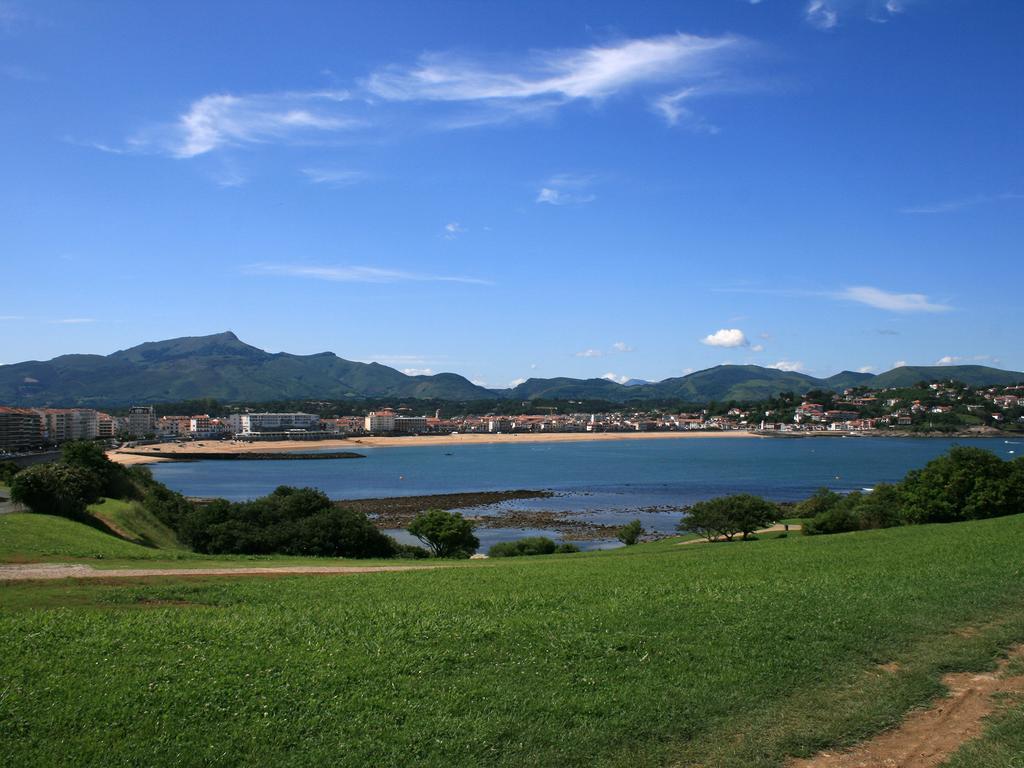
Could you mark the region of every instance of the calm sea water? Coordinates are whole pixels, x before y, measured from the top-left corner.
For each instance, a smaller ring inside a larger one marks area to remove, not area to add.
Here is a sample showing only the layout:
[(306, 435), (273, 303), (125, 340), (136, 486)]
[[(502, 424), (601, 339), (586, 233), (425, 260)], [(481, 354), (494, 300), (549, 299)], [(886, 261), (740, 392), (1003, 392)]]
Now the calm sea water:
[[(984, 448), (1008, 459), (1024, 453), (1024, 447), (999, 439), (970, 440), (832, 437), (796, 439), (692, 439), (668, 440), (378, 448), (358, 448), (364, 459), (309, 461), (220, 461), (153, 464), (153, 476), (184, 495), (242, 500), (265, 495), (280, 485), (316, 487), (336, 500), (510, 489), (551, 489), (559, 494), (553, 498), (515, 501), (473, 511), (481, 515), (510, 509), (566, 511), (591, 521), (618, 524), (639, 516), (648, 531), (672, 531), (680, 513), (667, 510), (719, 495), (738, 492), (752, 492), (777, 501), (800, 500), (823, 486), (839, 491), (851, 491), (901, 479), (908, 470), (920, 467), (958, 443)], [(517, 536), (492, 532), (486, 536), (506, 540)]]

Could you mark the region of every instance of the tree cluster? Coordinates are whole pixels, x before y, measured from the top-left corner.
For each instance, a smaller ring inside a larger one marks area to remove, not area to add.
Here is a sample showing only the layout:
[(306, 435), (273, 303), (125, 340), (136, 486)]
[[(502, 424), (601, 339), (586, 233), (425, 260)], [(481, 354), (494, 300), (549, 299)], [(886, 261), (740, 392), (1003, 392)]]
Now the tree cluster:
[(802, 530), (809, 535), (835, 533), (912, 524), (956, 522), (1004, 516), (1024, 512), (1024, 458), (1006, 462), (987, 450), (956, 446), (946, 454), (933, 460), (921, 469), (910, 471), (901, 483), (879, 485), (870, 492), (841, 495), (823, 488), (796, 507), (796, 515), (808, 519)]
[(181, 519), (178, 532), (183, 541), (197, 552), (211, 554), (270, 554), (362, 558), (395, 556), (401, 550), (394, 540), (380, 532), (363, 513), (337, 508), (324, 493), (313, 489), (281, 486), (269, 495), (252, 501), (234, 503), (220, 498), (208, 504), (197, 505)]

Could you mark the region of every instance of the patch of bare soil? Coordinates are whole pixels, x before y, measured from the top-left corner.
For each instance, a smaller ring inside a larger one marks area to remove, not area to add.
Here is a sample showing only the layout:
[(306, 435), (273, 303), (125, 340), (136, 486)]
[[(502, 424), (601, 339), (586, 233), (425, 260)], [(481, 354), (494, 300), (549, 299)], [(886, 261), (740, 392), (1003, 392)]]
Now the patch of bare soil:
[(98, 570), (86, 565), (33, 564), (29, 565), (0, 565), (0, 582), (62, 579), (69, 578), (109, 579), (172, 576), (178, 577), (227, 576), (304, 575), (309, 574), (338, 575), (431, 569), (439, 566), (282, 566), (223, 568), (162, 568)]
[(963, 745), (982, 734), (983, 720), (995, 707), (993, 696), (1002, 693), (1024, 694), (1024, 675), (1007, 676), (1006, 671), (1012, 661), (1024, 659), (1024, 644), (1013, 648), (993, 674), (959, 673), (944, 676), (943, 682), (949, 690), (949, 695), (936, 702), (932, 707), (911, 713), (899, 726), (844, 752), (820, 754), (811, 758), (789, 761), (788, 768), (934, 768), (940, 765)]

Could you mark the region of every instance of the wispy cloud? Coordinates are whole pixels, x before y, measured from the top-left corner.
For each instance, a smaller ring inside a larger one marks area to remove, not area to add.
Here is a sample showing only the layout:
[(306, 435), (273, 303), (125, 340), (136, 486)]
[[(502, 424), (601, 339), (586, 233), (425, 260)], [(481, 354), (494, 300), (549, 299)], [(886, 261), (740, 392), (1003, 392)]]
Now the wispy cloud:
[(993, 195), (978, 195), (971, 197), (945, 201), (929, 204), (913, 206), (903, 208), (898, 212), (906, 214), (939, 214), (952, 212), (989, 203), (1019, 200), (1024, 200), (1024, 194), (1006, 192)]
[(832, 30), (840, 24), (841, 16), (851, 13), (856, 13), (873, 22), (885, 23), (895, 16), (904, 12), (911, 0), (809, 0), (804, 9), (805, 20), (813, 26), (823, 30)]
[(345, 187), (354, 185), (364, 181), (368, 178), (368, 174), (362, 171), (346, 169), (315, 167), (317, 168), (304, 168), (301, 172), (311, 183), (333, 187)]
[(403, 368), (402, 373), (409, 376), (434, 376), (434, 371), (430, 368)]
[(931, 301), (926, 295), (918, 293), (895, 293), (868, 286), (853, 286), (845, 289), (836, 294), (836, 298), (863, 304), (885, 310), (903, 313), (936, 313), (949, 311), (953, 307)]
[(580, 205), (595, 201), (596, 195), (589, 190), (596, 177), (590, 175), (558, 174), (547, 179), (541, 187), (535, 200), (536, 203), (544, 203), (557, 206), (566, 205)]
[(244, 268), (244, 273), (252, 275), (273, 275), (304, 278), (335, 282), (370, 283), (427, 282), (444, 282), (483, 285), (493, 285), (491, 281), (475, 277), (425, 274), (399, 270), (362, 266), (314, 266), (283, 264), (253, 264)]
[(521, 384), (525, 383), (528, 379), (520, 377), (512, 380), (508, 383), (508, 388), (513, 389)]
[(120, 151), (163, 152), (178, 158), (193, 158), (224, 147), (302, 141), (363, 127), (365, 121), (345, 111), (350, 97), (348, 91), (332, 90), (313, 90), (239, 95), (224, 93), (206, 95), (193, 102), (173, 124), (151, 127), (130, 138), (124, 148), (106, 148)]
[(870, 373), (874, 371), (874, 366), (868, 365), (866, 366), (862, 366), (857, 369), (857, 372), (862, 373)]
[(454, 240), (467, 231), (467, 229), (458, 222), (449, 222), (444, 227), (444, 231), (443, 236), (445, 239)]
[(0, 316), (0, 321), (13, 321), (22, 320), (25, 318), (22, 316), (6, 315), (4, 316)]
[(68, 318), (51, 320), (51, 322), (57, 324), (86, 324), (96, 322), (94, 318), (77, 318)]
[[(953, 310), (951, 306), (935, 302), (923, 293), (896, 293), (870, 286), (852, 286), (837, 290), (808, 290), (781, 288), (714, 288), (715, 292), (757, 294), (775, 296), (804, 297), (816, 297), (860, 303), (880, 309), (903, 313), (926, 312), (936, 313)], [(887, 335), (895, 335), (899, 332), (882, 330), (878, 332)]]
[(998, 364), (1000, 360), (990, 355), (975, 355), (967, 357), (952, 355), (945, 355), (936, 361), (933, 365), (940, 366), (945, 366), (956, 365), (966, 363), (971, 363), (975, 364), (984, 363)]
[(603, 357), (607, 355), (626, 354), (634, 351), (634, 348), (625, 342), (621, 341), (616, 341), (608, 349), (590, 348), (575, 353), (575, 357), (594, 358)]
[(372, 93), (384, 99), (400, 101), (446, 101), (453, 102), (549, 99), (556, 105), (579, 99), (600, 100), (645, 83), (669, 81), (683, 77), (705, 78), (723, 56), (741, 46), (741, 39), (730, 35), (704, 37), (678, 33), (584, 48), (536, 51), (522, 60), (501, 65), (445, 53), (424, 54), (413, 67), (392, 66), (374, 73), (366, 81), (365, 86)]
[(652, 105), (653, 109), (665, 119), (668, 124), (672, 126), (683, 125), (695, 131), (714, 134), (719, 132), (718, 128), (707, 121), (693, 110), (687, 104), (699, 96), (707, 94), (709, 89), (696, 86), (688, 86), (681, 89), (661, 96), (655, 99)]
[(730, 348), (747, 347), (751, 344), (742, 330), (733, 328), (734, 329), (721, 329), (703, 338), (700, 342), (706, 345), (724, 348)]

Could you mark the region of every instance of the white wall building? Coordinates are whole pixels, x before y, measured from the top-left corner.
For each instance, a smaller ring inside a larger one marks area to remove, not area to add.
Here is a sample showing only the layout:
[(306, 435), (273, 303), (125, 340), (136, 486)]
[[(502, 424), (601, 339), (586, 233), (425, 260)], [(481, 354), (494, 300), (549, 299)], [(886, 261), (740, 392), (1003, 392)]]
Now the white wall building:
[(236, 423), (241, 428), (236, 431), (243, 433), (274, 432), (292, 430), (315, 430), (319, 428), (320, 416), (304, 413), (254, 413), (237, 416), (231, 416), (228, 420), (233, 429)]

